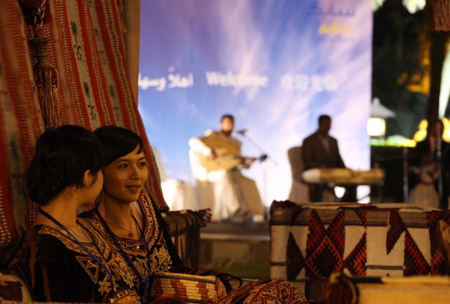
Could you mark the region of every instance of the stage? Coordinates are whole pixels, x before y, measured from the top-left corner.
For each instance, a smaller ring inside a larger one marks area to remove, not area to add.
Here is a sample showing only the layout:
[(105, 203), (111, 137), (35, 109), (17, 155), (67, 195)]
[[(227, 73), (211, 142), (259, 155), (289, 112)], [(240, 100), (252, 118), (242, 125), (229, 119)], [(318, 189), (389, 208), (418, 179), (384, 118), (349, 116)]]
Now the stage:
[(270, 232), (268, 222), (259, 224), (251, 223), (236, 223), (214, 222), (201, 229), (200, 239), (199, 266), (219, 270), (235, 275), (244, 279), (260, 279), (269, 277), (270, 257)]

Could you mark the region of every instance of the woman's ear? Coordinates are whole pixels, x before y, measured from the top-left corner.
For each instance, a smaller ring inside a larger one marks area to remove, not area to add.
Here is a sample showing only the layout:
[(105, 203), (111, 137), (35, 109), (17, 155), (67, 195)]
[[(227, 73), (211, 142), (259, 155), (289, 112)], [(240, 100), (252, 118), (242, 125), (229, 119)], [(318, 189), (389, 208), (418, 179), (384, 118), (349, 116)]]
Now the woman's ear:
[(90, 187), (95, 181), (95, 177), (91, 172), (90, 170), (86, 170), (83, 175), (82, 184), (85, 187)]

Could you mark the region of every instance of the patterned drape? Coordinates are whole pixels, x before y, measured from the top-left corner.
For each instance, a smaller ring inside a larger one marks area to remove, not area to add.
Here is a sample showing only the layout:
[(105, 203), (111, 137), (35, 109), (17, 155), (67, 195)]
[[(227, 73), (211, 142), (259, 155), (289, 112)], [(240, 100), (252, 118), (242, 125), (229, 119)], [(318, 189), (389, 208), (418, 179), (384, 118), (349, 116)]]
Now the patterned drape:
[[(0, 11), (0, 217), (0, 248), (5, 249), (0, 252), (0, 258), (17, 240), (18, 234), (24, 222), (28, 201), (24, 183), (24, 173), (33, 156), (35, 141), (44, 128), (40, 113), (40, 107), (34, 83), (33, 74), (23, 19), (19, 5), (16, 0), (0, 0)], [(29, 209), (28, 218), (33, 217), (33, 208)]]
[(46, 28), (45, 35), (51, 39), (49, 54), (49, 62), (58, 68), (60, 79), (60, 91), (61, 113), (63, 123), (80, 125), (92, 130), (100, 126), (113, 124), (125, 127), (134, 131), (143, 137), (145, 144), (145, 149), (149, 163), (149, 177), (148, 190), (153, 200), (163, 209), (167, 208), (162, 195), (159, 176), (153, 154), (151, 150), (130, 84), (126, 64), (121, 10), (116, 1), (104, 0), (65, 0), (51, 0), (50, 5), (50, 13), (51, 21)]
[[(59, 109), (61, 123), (79, 125), (91, 130), (104, 125), (116, 125), (131, 129), (143, 137), (149, 165), (149, 179), (147, 190), (152, 198), (161, 209), (167, 209), (161, 191), (158, 171), (131, 88), (126, 65), (121, 6), (116, 1), (106, 0), (49, 0), (47, 8), (48, 21), (44, 24), (41, 35), (50, 39), (47, 49), (49, 55), (47, 63), (58, 70), (59, 78)], [(24, 176), (33, 155), (35, 140), (45, 130), (33, 77), (33, 67), (27, 40), (32, 38), (32, 31), (25, 25), (23, 13), (17, 0), (0, 0), (0, 177), (0, 259), (11, 245), (15, 243), (22, 227), (28, 227), (35, 219), (36, 207), (27, 198)]]

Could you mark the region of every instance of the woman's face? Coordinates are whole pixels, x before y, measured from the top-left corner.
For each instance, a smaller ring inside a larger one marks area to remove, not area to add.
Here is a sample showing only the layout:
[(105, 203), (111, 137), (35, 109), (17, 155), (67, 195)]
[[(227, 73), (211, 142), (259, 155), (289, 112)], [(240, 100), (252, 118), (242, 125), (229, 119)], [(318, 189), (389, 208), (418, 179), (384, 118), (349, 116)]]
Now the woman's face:
[(132, 152), (114, 161), (103, 169), (104, 177), (103, 192), (107, 199), (112, 199), (124, 203), (129, 203), (137, 200), (144, 185), (147, 180), (148, 175), (146, 158), (143, 152), (138, 153), (139, 149), (138, 145)]

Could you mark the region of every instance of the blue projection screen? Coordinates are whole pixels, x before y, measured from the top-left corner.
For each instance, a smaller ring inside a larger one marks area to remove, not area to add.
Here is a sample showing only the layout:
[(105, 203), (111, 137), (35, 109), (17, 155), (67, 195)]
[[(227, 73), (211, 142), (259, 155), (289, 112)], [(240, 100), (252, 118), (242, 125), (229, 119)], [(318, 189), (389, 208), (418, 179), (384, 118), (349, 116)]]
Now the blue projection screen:
[(329, 114), (333, 120), (331, 135), (338, 139), (342, 157), (347, 167), (354, 169), (368, 169), (370, 153), (366, 124), (370, 114), (372, 19), (371, 1), (351, 0), (328, 1), (296, 0), (155, 0), (141, 2), (141, 29), (139, 95), (139, 107), (151, 145), (159, 149), (168, 178), (176, 178), (194, 184), (188, 157), (188, 140), (195, 136), (202, 136), (207, 129), (218, 129), (221, 114), (230, 113), (235, 115), (235, 129), (247, 129), (246, 137), (235, 135), (243, 144), (242, 155), (259, 156), (261, 151), (252, 143), (256, 143), (273, 159), (264, 166), (256, 163), (248, 170), (243, 170), (243, 174), (255, 179), (265, 204), (269, 206), (273, 199), (282, 200), (287, 199), (291, 185), (291, 176), (287, 152), (289, 148), (301, 144), (304, 138), (316, 130), (318, 115)]

